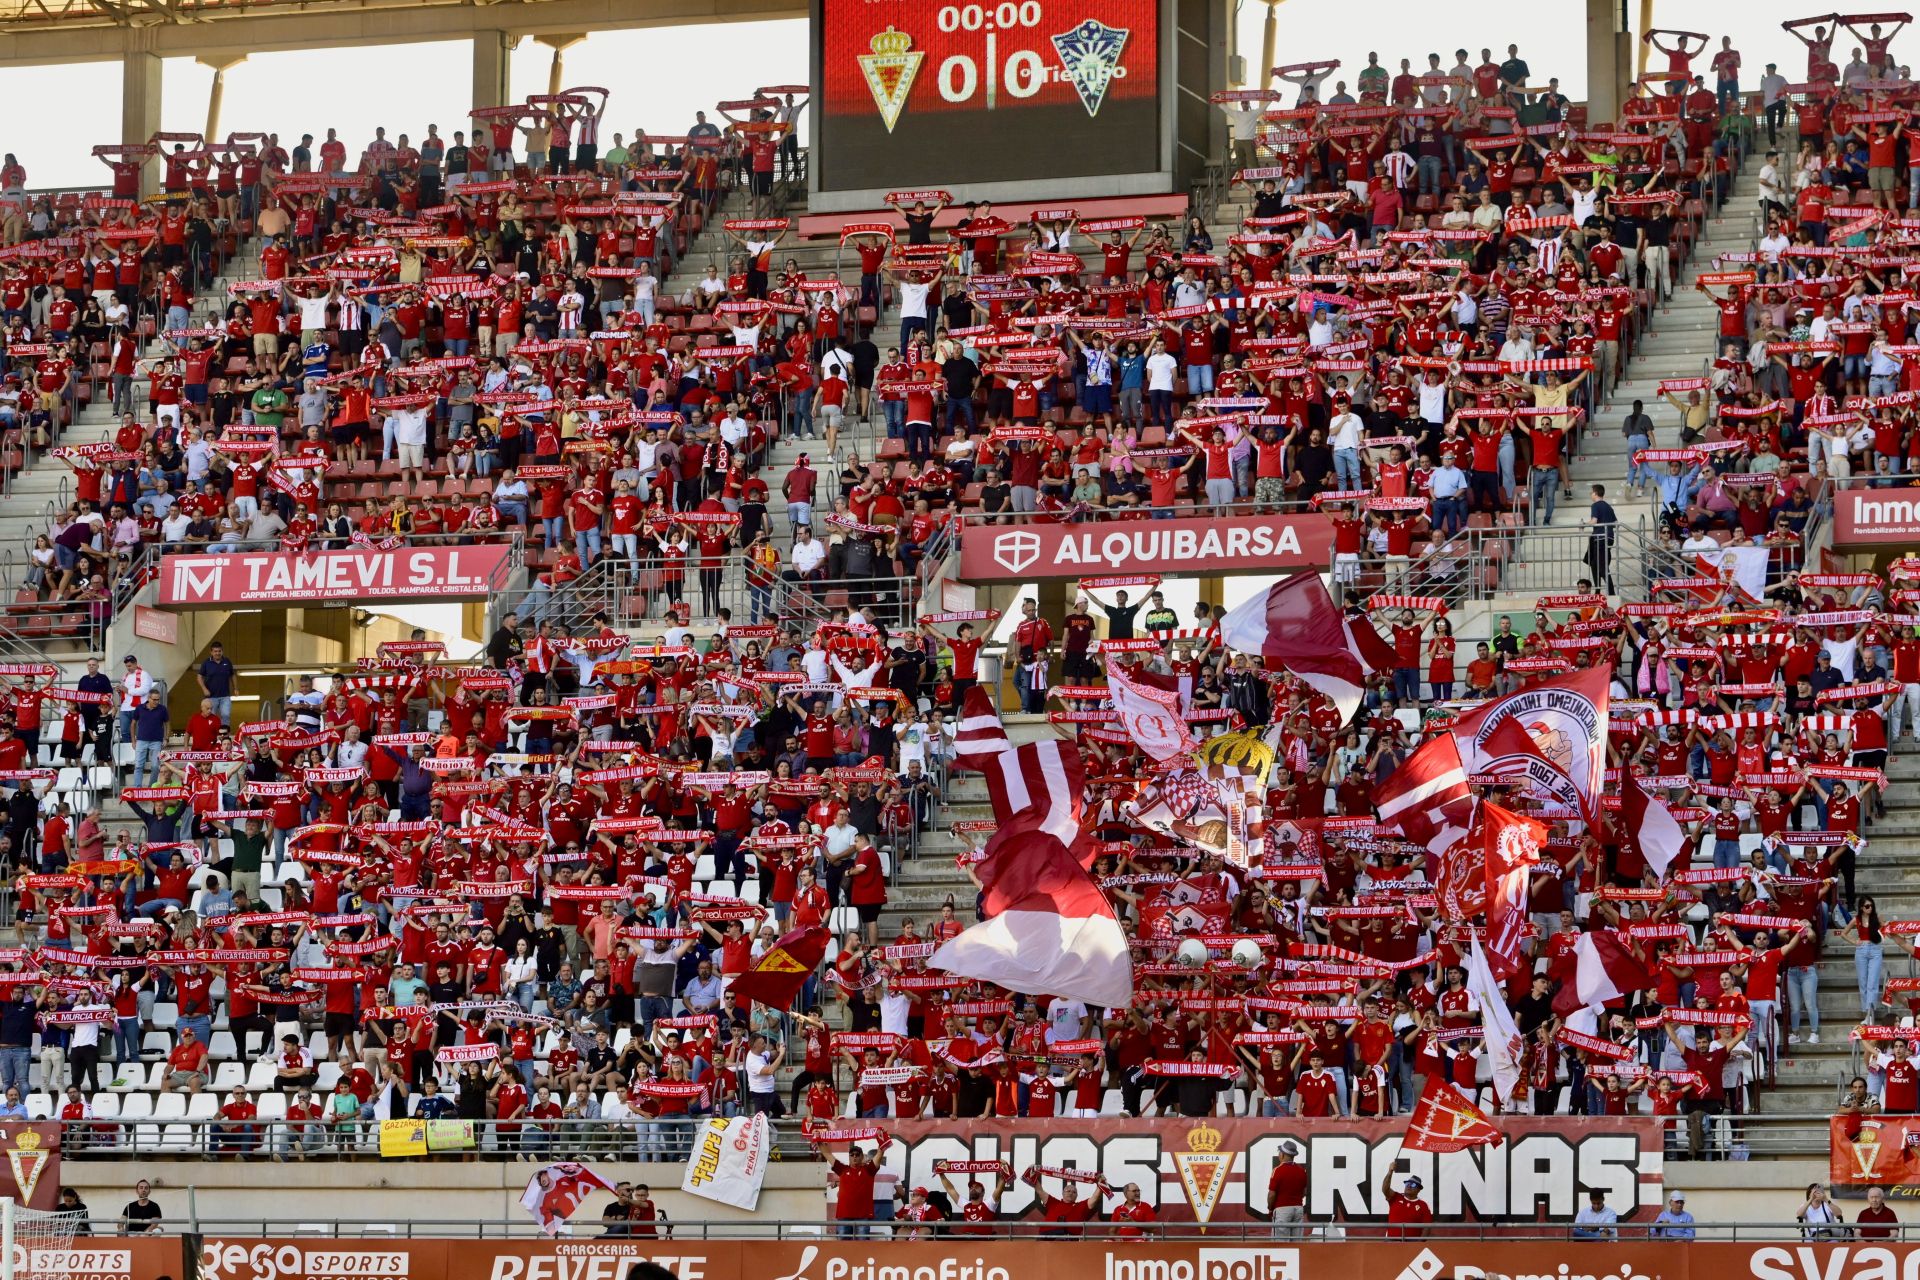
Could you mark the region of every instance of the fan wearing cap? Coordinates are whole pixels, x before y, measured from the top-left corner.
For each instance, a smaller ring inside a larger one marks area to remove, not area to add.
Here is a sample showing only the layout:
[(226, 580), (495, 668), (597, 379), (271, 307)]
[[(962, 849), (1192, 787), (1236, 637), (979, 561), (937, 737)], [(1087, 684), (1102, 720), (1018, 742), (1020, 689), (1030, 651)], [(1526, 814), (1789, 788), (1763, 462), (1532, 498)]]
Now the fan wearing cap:
[[(918, 1224), (927, 1224), (944, 1221), (946, 1216), (938, 1207), (929, 1202), (929, 1189), (923, 1186), (916, 1186), (910, 1190), (908, 1205), (898, 1214), (901, 1219)], [(919, 1225), (905, 1232), (905, 1239), (932, 1239), (936, 1233), (936, 1228), (926, 1225)]]
[(1667, 1204), (1655, 1219), (1649, 1232), (1650, 1238), (1680, 1241), (1692, 1241), (1695, 1237), (1694, 1218), (1686, 1208), (1686, 1193), (1677, 1189), (1669, 1193)]
[(1415, 1225), (1433, 1222), (1433, 1209), (1419, 1197), (1424, 1184), (1418, 1176), (1407, 1176), (1403, 1181), (1403, 1191), (1396, 1192), (1391, 1185), (1393, 1173), (1390, 1169), (1382, 1178), (1380, 1189), (1387, 1202), (1389, 1224), (1400, 1224), (1389, 1228), (1388, 1235), (1393, 1238), (1414, 1238), (1420, 1234)]

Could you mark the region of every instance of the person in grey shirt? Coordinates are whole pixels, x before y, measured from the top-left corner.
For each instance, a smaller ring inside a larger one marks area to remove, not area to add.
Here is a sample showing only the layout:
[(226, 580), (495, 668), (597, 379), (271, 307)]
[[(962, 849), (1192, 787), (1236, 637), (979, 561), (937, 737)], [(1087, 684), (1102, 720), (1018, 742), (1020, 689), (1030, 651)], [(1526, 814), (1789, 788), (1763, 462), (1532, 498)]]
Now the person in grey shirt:
[(316, 380), (309, 378), (304, 381), (303, 388), (297, 402), (300, 425), (303, 429), (310, 426), (326, 426), (328, 418), (329, 394), (325, 388), (317, 384)]
[(1776, 143), (1778, 130), (1784, 126), (1787, 106), (1787, 79), (1778, 73), (1776, 63), (1767, 63), (1759, 84), (1770, 145)]
[(714, 972), (711, 960), (701, 959), (695, 975), (686, 982), (682, 995), (683, 1006), (688, 1015), (717, 1013), (724, 995), (723, 980)]

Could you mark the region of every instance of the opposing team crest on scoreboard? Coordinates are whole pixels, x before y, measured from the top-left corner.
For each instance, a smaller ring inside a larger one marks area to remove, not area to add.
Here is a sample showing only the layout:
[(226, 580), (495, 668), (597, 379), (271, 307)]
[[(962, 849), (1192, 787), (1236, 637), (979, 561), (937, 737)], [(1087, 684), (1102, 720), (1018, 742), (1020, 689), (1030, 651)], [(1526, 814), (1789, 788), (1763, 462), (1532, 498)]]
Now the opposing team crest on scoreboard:
[(1124, 73), (1120, 67), (1121, 57), (1131, 29), (1113, 27), (1094, 19), (1087, 19), (1068, 31), (1053, 35), (1051, 39), (1067, 79), (1072, 83), (1090, 117), (1097, 116), (1112, 81)]
[(875, 34), (870, 41), (871, 52), (857, 57), (883, 122), (890, 133), (894, 130), (925, 56), (925, 52), (912, 50), (912, 36), (889, 27), (885, 31)]

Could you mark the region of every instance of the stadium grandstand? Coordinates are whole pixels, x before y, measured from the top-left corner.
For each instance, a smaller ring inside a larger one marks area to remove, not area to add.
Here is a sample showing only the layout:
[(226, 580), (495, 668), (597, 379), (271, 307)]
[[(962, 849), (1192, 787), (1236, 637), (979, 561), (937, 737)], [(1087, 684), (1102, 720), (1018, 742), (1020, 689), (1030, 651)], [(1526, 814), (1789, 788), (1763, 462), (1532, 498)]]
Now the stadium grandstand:
[[(1590, 2), (1585, 102), (1561, 93), (1565, 51), (1513, 46), (1488, 8), (1461, 49), (1393, 48), (1351, 61), (1192, 55), (1230, 6), (1114, 0), (954, 6), (819, 2), (787, 83), (711, 83), (669, 133), (612, 133), (613, 84), (478, 102), (458, 130), (397, 120), (368, 138), (260, 132), (14, 141), (0, 179), (0, 1127), (0, 1278), (735, 1280), (1299, 1280), (1309, 1268), (1428, 1280), (1452, 1274), (1838, 1280), (1912, 1273), (1905, 1200), (1920, 1195), (1920, 607), (1920, 345), (1912, 338), (1920, 176), (1901, 12), (1791, 20), (1805, 67), (1742, 60), (1760, 24), (1718, 5), (1707, 32), (1661, 29)], [(23, 42), (128, 16), (95, 1), (0, 16)], [(111, 183), (85, 192), (32, 186), (46, 147), (91, 151)], [(249, 5), (155, 10), (244, 42)]]

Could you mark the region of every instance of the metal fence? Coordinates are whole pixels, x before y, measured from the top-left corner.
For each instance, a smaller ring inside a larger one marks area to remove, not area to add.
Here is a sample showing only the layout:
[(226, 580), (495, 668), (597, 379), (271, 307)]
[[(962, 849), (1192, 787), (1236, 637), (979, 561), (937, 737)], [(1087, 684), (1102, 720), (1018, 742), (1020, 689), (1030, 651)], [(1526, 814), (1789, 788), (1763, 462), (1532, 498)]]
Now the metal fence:
[[(199, 1115), (121, 1114), (60, 1123), (63, 1157), (71, 1159), (138, 1157), (343, 1160), (380, 1158), (380, 1121), (357, 1117), (337, 1122), (264, 1118), (230, 1120)], [(596, 1158), (684, 1163), (703, 1118), (670, 1117), (658, 1119), (562, 1119), (539, 1121), (470, 1120), (474, 1145), (432, 1151), (415, 1159), (458, 1160), (478, 1156), (501, 1159), (559, 1159)], [(1830, 1143), (1827, 1119), (1804, 1116), (1734, 1115), (1715, 1118), (1706, 1150), (1720, 1157), (1740, 1153), (1753, 1157), (1826, 1157)], [(772, 1124), (776, 1160), (801, 1161), (819, 1158), (798, 1120), (783, 1117)], [(1670, 1132), (1670, 1151), (1676, 1156), (1685, 1148), (1683, 1117)], [(282, 1111), (285, 1094), (268, 1094), (274, 1111)], [(162, 1101), (185, 1102), (178, 1094), (162, 1096)], [(1151, 1129), (1153, 1118), (1133, 1122)]]
[[(1375, 1220), (1357, 1221), (1312, 1214), (1298, 1227), (1258, 1221), (1164, 1221), (1143, 1223), (1095, 1221), (1067, 1226), (1042, 1220), (916, 1223), (896, 1219), (810, 1220), (766, 1216), (728, 1220), (660, 1219), (650, 1222), (600, 1223), (589, 1208), (573, 1218), (571, 1239), (794, 1241), (948, 1238), (1016, 1240), (1125, 1240), (1137, 1243), (1142, 1238), (1352, 1243), (1405, 1238), (1406, 1229)], [(1920, 1242), (1920, 1225), (1900, 1223), (1804, 1227), (1794, 1221), (1660, 1224), (1648, 1207), (1638, 1211), (1638, 1220), (1593, 1227), (1566, 1221), (1432, 1221), (1416, 1229), (1419, 1240), (1463, 1240), (1506, 1243), (1583, 1241), (1737, 1243), (1800, 1241), (1833, 1244), (1859, 1239), (1891, 1244)], [(547, 1239), (531, 1219), (407, 1219), (387, 1222), (305, 1218), (195, 1218), (185, 1224), (187, 1232), (202, 1237), (501, 1240)], [(81, 1219), (93, 1236), (122, 1235), (118, 1218)]]

